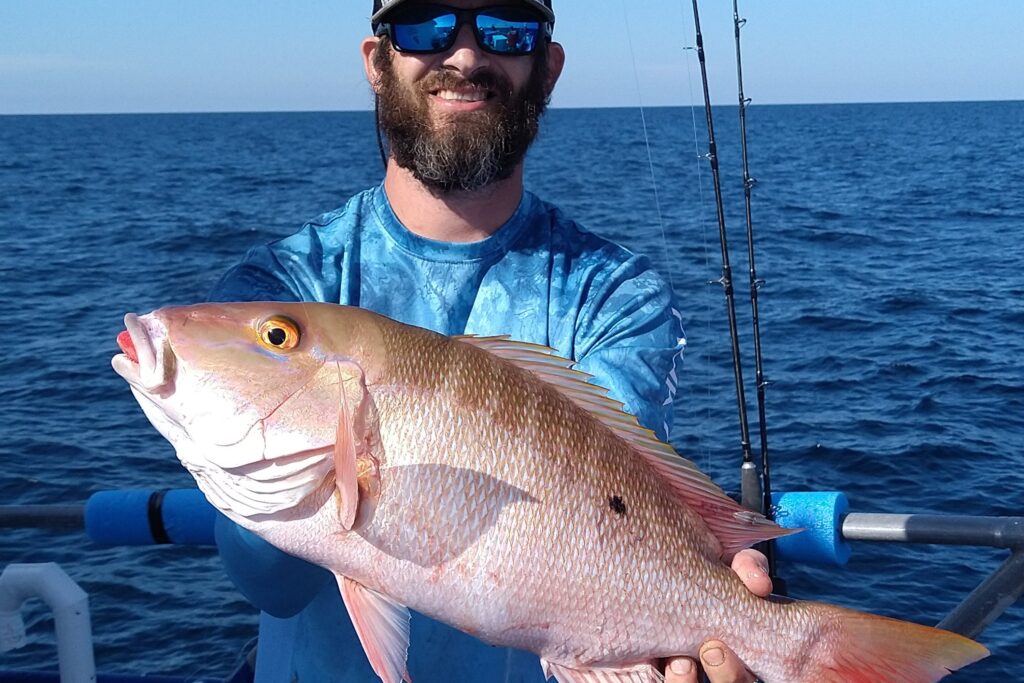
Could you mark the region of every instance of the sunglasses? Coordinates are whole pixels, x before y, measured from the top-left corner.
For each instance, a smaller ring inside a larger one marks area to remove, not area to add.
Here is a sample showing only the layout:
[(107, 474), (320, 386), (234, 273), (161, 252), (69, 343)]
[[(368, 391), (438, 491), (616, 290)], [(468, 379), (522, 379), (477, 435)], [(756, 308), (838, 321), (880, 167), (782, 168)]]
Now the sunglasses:
[(468, 23), (472, 26), (479, 46), (486, 52), (507, 56), (523, 56), (534, 52), (543, 39), (550, 38), (550, 26), (539, 14), (522, 6), (497, 6), (472, 9), (460, 9), (437, 4), (414, 4), (394, 11), (377, 29), (376, 36), (388, 35), (395, 48), (400, 52), (427, 54), (444, 52), (450, 49), (455, 42), (462, 25)]

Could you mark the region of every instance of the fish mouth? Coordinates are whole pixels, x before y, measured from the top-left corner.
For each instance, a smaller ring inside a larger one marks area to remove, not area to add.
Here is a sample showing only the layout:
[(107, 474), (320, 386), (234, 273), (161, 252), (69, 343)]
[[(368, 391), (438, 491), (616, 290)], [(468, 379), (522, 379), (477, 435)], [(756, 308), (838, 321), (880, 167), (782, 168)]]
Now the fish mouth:
[(120, 333), (117, 338), (117, 344), (128, 358), (128, 359), (137, 364), (139, 363), (137, 352), (135, 348), (134, 343), (129, 332), (126, 330)]
[(151, 315), (143, 316), (128, 313), (124, 319), (126, 330), (118, 335), (117, 342), (123, 353), (115, 355), (112, 360), (112, 368), (132, 386), (150, 394), (166, 395), (173, 392), (173, 357), (166, 339), (166, 332), (162, 324)]

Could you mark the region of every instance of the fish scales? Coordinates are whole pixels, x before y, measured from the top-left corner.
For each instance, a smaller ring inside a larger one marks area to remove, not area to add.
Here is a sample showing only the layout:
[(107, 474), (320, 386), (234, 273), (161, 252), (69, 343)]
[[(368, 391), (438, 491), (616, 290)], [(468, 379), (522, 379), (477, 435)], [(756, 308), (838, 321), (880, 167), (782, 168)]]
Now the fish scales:
[[(404, 339), (389, 340), (385, 332), (385, 344), (394, 349), (416, 349), (411, 353), (388, 353), (394, 360), (389, 384), (413, 388), (405, 400), (373, 395), (382, 419), (382, 433), (394, 435), (384, 443), (390, 466), (434, 463), (475, 470), (525, 493), (503, 511), (500, 525), (492, 526), (493, 501), (503, 500), (495, 490), (452, 490), (459, 477), (437, 482), (417, 477), (411, 490), (389, 493), (397, 516), (404, 514), (416, 519), (376, 519), (383, 526), (409, 528), (435, 510), (430, 528), (468, 528), (481, 547), (448, 570), (457, 574), (477, 568), (482, 575), (498, 575), (512, 592), (502, 604), (543, 606), (543, 612), (522, 614), (524, 621), (586, 634), (586, 647), (564, 639), (555, 646), (575, 652), (579, 665), (642, 658), (656, 635), (665, 642), (659, 656), (672, 654), (679, 645), (686, 604), (708, 592), (712, 572), (680, 581), (691, 555), (709, 553), (700, 536), (665, 533), (666, 529), (704, 523), (667, 495), (650, 495), (665, 484), (608, 429), (597, 425), (565, 396), (520, 369), (472, 347), (450, 342), (442, 349)], [(632, 624), (637, 603), (655, 605), (676, 600), (681, 608), (654, 622), (648, 618)], [(548, 643), (519, 640), (502, 644), (542, 651)], [(688, 639), (696, 643), (725, 626), (692, 631)], [(716, 576), (740, 586), (735, 594), (750, 598), (727, 568)], [(565, 652), (541, 652), (564, 661)], [(409, 501), (425, 502), (432, 510), (420, 509)], [(489, 597), (503, 589), (491, 584)], [(419, 391), (433, 392), (424, 403)], [(619, 500), (623, 512), (615, 512), (614, 500)], [(463, 504), (448, 505), (449, 496)]]
[[(431, 419), (407, 419), (425, 410), (416, 390), (391, 406), (392, 395), (375, 399), (382, 416), (382, 431), (396, 436), (384, 448), (399, 461), (422, 464), (433, 461), (423, 453), (437, 453), (437, 461), (458, 467), (470, 466), (528, 493), (517, 509), (505, 509), (500, 527), (488, 528), (489, 516), (471, 511), (487, 499), (501, 500), (496, 490), (479, 489), (484, 500), (447, 489), (456, 479), (437, 482), (416, 477), (413, 489), (391, 492), (397, 517), (382, 526), (407, 529), (417, 525), (402, 514), (420, 519), (430, 514), (429, 528), (469, 529), (480, 545), (452, 567), (441, 565), (455, 582), (439, 592), (446, 596), (475, 568), (489, 599), (496, 599), (497, 611), (504, 620), (540, 626), (533, 632), (521, 626), (508, 636), (491, 634), (501, 644), (533, 650), (553, 660), (592, 665), (672, 655), (682, 647), (694, 650), (706, 637), (738, 637), (729, 620), (748, 623), (733, 601), (713, 600), (712, 581), (728, 581), (736, 587), (731, 597), (743, 600), (756, 612), (761, 602), (749, 595), (730, 571), (718, 565), (700, 565), (706, 571), (685, 573), (691, 556), (709, 554), (699, 537), (670, 533), (684, 524), (703, 525), (701, 519), (666, 496), (649, 495), (664, 484), (607, 429), (587, 429), (577, 407), (551, 388), (530, 386), (536, 382), (519, 370), (469, 349), (449, 360), (445, 376), (429, 367), (429, 355), (417, 353), (411, 365), (437, 394), (426, 397)], [(445, 602), (431, 607), (464, 630), (479, 634), (483, 625), (458, 622), (465, 605)], [(526, 421), (506, 409), (520, 394), (538, 420)], [(655, 609), (636, 609), (639, 604), (653, 606), (677, 604), (654, 620)], [(410, 514), (410, 501), (426, 502), (431, 509)], [(424, 388), (412, 375), (393, 383)], [(510, 606), (538, 605), (542, 608), (509, 613)], [(609, 501), (619, 497), (626, 511), (617, 514)], [(697, 620), (688, 613), (695, 604), (704, 618)], [(448, 506), (446, 499), (451, 495), (466, 504)], [(424, 425), (443, 425), (442, 431), (424, 431)], [(708, 612), (721, 619), (719, 625), (707, 618)], [(417, 584), (410, 602), (423, 592)], [(480, 382), (495, 373), (498, 382)], [(389, 413), (394, 425), (386, 428)], [(759, 620), (768, 626), (766, 613)]]
[[(374, 669), (389, 683), (403, 680), (407, 635), (376, 620), (377, 611), (400, 619), (408, 606), (495, 644), (531, 650), (542, 657), (562, 683), (622, 680), (633, 670), (646, 683), (658, 678), (648, 663), (663, 657), (696, 653), (703, 640), (720, 637), (765, 680), (774, 683), (860, 680), (930, 682), (986, 654), (983, 648), (958, 636), (815, 603), (767, 601), (751, 595), (721, 559), (722, 550), (783, 532), (741, 509), (686, 463), (647, 436), (611, 403), (580, 387), (583, 378), (537, 347), (493, 339), (451, 339), (352, 308), (319, 304), (230, 304), (167, 309), (125, 319), (130, 338), (113, 366), (131, 385), (147, 415), (169, 440), (210, 500), (234, 520), (281, 548), (333, 570)], [(217, 437), (216, 425), (232, 437)]]

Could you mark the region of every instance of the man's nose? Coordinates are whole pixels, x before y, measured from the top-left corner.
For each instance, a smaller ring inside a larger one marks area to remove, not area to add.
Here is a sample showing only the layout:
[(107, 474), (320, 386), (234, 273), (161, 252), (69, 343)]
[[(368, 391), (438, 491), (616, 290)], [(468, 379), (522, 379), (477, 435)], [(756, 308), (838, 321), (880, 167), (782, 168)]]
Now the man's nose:
[(459, 29), (456, 39), (444, 61), (445, 65), (451, 68), (458, 69), (464, 76), (468, 77), (478, 70), (488, 65), (491, 57), (478, 44), (473, 27), (464, 23)]

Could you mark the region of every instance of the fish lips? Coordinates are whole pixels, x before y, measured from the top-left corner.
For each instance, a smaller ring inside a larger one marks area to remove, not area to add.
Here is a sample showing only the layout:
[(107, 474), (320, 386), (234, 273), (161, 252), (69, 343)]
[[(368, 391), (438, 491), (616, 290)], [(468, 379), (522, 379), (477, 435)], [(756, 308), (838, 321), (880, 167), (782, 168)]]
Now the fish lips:
[(135, 388), (149, 394), (165, 396), (174, 392), (174, 358), (169, 346), (164, 326), (151, 315), (144, 316), (128, 313), (124, 319), (128, 341), (119, 336), (118, 342), (124, 352), (114, 356), (111, 361), (114, 371)]

